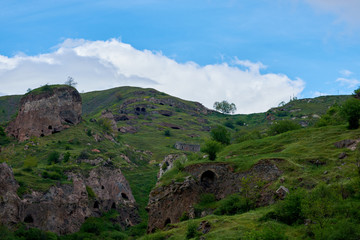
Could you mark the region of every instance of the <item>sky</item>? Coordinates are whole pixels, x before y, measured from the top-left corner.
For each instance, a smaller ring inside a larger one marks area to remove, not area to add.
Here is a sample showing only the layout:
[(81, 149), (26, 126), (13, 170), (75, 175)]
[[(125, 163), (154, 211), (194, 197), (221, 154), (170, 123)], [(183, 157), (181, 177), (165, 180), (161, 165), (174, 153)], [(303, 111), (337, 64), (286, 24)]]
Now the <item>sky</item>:
[(62, 84), (71, 76), (78, 83), (76, 87), (81, 92), (86, 92), (124, 86), (150, 87), (184, 99), (200, 102), (210, 109), (215, 101), (227, 100), (236, 104), (239, 113), (263, 112), (283, 101), (288, 102), (292, 97), (305, 98), (327, 95), (351, 94), (360, 84), (360, 0), (220, 0), (134, 0), (130, 1), (116, 0), (0, 0), (0, 95), (24, 94), (28, 90), (47, 84)]

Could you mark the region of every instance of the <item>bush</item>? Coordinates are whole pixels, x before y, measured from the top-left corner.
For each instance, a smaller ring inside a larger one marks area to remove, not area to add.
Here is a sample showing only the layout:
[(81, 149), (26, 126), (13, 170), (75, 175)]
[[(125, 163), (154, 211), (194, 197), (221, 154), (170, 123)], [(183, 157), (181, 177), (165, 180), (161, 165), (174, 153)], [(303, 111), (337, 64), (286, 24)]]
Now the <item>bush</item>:
[(52, 151), (48, 157), (48, 163), (49, 165), (54, 163), (55, 164), (59, 163), (60, 162), (59, 157), (60, 159), (60, 154), (58, 152), (54, 151), (53, 152)]
[(169, 129), (168, 129), (164, 131), (164, 135), (168, 137), (172, 136), (171, 135), (171, 133)]
[(96, 195), (91, 187), (86, 185), (86, 190), (88, 194), (89, 197), (92, 198), (96, 198)]
[(235, 127), (233, 123), (231, 122), (233, 121), (227, 121), (224, 123), (224, 127), (225, 126), (229, 128), (234, 129)]
[(356, 240), (360, 239), (360, 231), (359, 224), (355, 222), (350, 219), (342, 219), (340, 220), (335, 220), (335, 224), (327, 224), (323, 229), (319, 228), (314, 231), (315, 239), (326, 240)]
[(337, 125), (342, 124), (345, 120), (341, 114), (340, 115), (341, 107), (336, 104), (335, 104), (327, 110), (326, 114), (322, 115), (320, 119), (316, 122), (315, 126), (318, 127), (320, 127), (332, 125)]
[(359, 100), (355, 98), (350, 98), (342, 105), (341, 110), (341, 114), (345, 117), (349, 124), (348, 128), (351, 129), (355, 129), (359, 128), (360, 110), (360, 100)]
[(237, 133), (236, 142), (239, 143), (249, 140), (252, 140), (261, 139), (262, 137), (260, 132), (256, 130), (252, 130), (254, 131), (242, 131)]
[(201, 151), (208, 154), (209, 156), (209, 160), (215, 160), (216, 158), (216, 154), (222, 149), (222, 145), (218, 142), (213, 140), (209, 140), (207, 141), (206, 141), (204, 146), (201, 149)]
[(197, 224), (195, 222), (191, 221), (189, 221), (188, 224), (186, 234), (186, 239), (189, 239), (194, 238), (199, 236), (200, 234), (197, 230)]
[(231, 135), (229, 131), (223, 126), (219, 125), (218, 125), (212, 129), (211, 130), (211, 138), (215, 141), (219, 142), (226, 145), (230, 144)]
[(220, 201), (219, 206), (215, 211), (214, 213), (217, 215), (232, 215), (246, 212), (255, 207), (255, 205), (252, 201), (250, 204), (249, 200), (244, 197), (237, 194), (233, 194), (235, 195), (231, 195), (224, 199)]
[(300, 129), (301, 127), (300, 125), (292, 121), (288, 120), (283, 120), (278, 122), (277, 122), (272, 125), (269, 130), (268, 134), (273, 136), (279, 134), (289, 131), (296, 130), (296, 129)]
[(105, 225), (104, 225), (102, 220), (94, 218), (95, 217), (89, 217), (82, 225), (80, 230), (83, 232), (92, 233), (96, 235), (100, 235), (100, 233), (106, 230)]
[(273, 212), (269, 212), (265, 217), (265, 219), (272, 219), (277, 220), (290, 225), (296, 223), (303, 223), (304, 219), (303, 213), (302, 210), (302, 206), (304, 198), (306, 195), (305, 191), (301, 190), (298, 190), (287, 195), (285, 199), (279, 202), (275, 207), (275, 211)]
[(67, 151), (64, 155), (64, 159), (63, 157), (64, 162), (68, 162), (70, 158), (71, 154), (68, 152)]
[(88, 152), (86, 151), (88, 150), (83, 150), (78, 157), (78, 159), (88, 159), (90, 156)]
[(285, 236), (284, 231), (278, 224), (270, 222), (271, 223), (267, 223), (261, 230), (253, 231), (247, 234), (246, 235), (244, 239), (259, 240), (284, 240), (289, 239)]
[(189, 216), (187, 212), (183, 212), (183, 213), (179, 219), (179, 221), (184, 221), (189, 220)]

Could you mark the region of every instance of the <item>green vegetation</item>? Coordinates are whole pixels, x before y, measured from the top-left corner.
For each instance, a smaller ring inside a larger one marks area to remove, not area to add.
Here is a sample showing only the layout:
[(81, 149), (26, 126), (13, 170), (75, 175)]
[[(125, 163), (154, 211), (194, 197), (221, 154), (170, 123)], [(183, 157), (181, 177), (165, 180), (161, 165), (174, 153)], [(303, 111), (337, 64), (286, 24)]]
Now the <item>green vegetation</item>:
[(234, 103), (230, 103), (225, 100), (224, 100), (220, 102), (215, 102), (213, 106), (215, 110), (219, 111), (225, 114), (234, 113), (237, 109), (236, 110), (236, 105)]
[(347, 120), (349, 125), (348, 124), (349, 129), (356, 129), (359, 127), (360, 111), (360, 100), (359, 100), (355, 98), (350, 98), (344, 103), (341, 109), (341, 112)]
[(212, 140), (207, 140), (201, 150), (203, 152), (208, 154), (209, 160), (215, 160), (218, 152), (222, 149), (223, 146), (219, 142)]
[[(70, 171), (86, 175), (95, 167), (88, 162), (97, 159), (110, 160), (114, 167), (119, 167), (128, 181), (138, 205), (142, 223), (136, 226), (124, 229), (114, 222), (118, 213), (111, 211), (98, 218), (88, 218), (79, 232), (61, 237), (35, 229), (27, 229), (19, 225), (15, 231), (0, 226), (0, 239), (195, 239), (203, 236), (207, 239), (359, 239), (360, 209), (360, 154), (347, 148), (339, 149), (333, 146), (335, 142), (347, 139), (358, 139), (360, 129), (349, 130), (346, 125), (353, 110), (345, 101), (353, 101), (351, 96), (333, 96), (295, 100), (263, 113), (244, 115), (226, 115), (216, 112), (210, 112), (206, 115), (196, 111), (197, 105), (151, 89), (123, 87), (109, 90), (81, 94), (83, 101), (83, 121), (78, 125), (53, 135), (29, 140), (21, 143), (5, 136), (4, 131), (6, 124), (16, 112), (20, 96), (0, 97), (0, 142), (1, 148), (0, 161), (8, 163), (13, 169), (15, 177), (20, 186), (17, 191), (20, 197), (33, 190), (45, 192), (54, 184), (73, 184), (67, 180), (66, 173)], [(164, 174), (159, 186), (183, 181), (188, 175), (184, 170), (188, 165), (211, 162), (227, 162), (234, 172), (244, 172), (260, 161), (265, 159), (275, 163), (282, 173), (282, 177), (269, 185), (254, 178), (244, 178), (238, 184), (240, 192), (217, 200), (212, 193), (204, 193), (195, 207), (196, 219), (190, 219), (190, 213), (184, 212), (180, 223), (173, 223), (161, 231), (146, 236), (147, 216), (146, 207), (151, 189), (155, 186), (160, 163), (166, 155), (184, 153), (172, 147), (177, 141), (202, 145), (203, 152), (209, 155), (208, 159), (201, 153), (185, 153), (187, 157), (178, 159), (173, 168)], [(275, 192), (282, 184), (291, 191), (284, 200), (274, 199), (275, 204), (259, 208), (257, 204), (263, 187), (270, 192)], [(117, 121), (117, 128), (133, 126), (136, 133), (112, 132), (110, 121), (99, 118), (103, 109), (108, 109), (119, 119), (125, 111), (130, 119)], [(208, 221), (211, 226), (210, 232), (205, 234), (197, 230), (202, 221)], [(89, 197), (96, 198), (94, 191), (88, 185), (86, 189)], [(44, 86), (29, 93), (37, 93), (52, 90)], [(159, 115), (159, 109), (171, 112), (168, 116)], [(138, 106), (146, 108), (144, 113), (135, 113)], [(200, 218), (202, 211), (214, 213)], [(339, 160), (340, 153), (345, 153), (347, 157)]]

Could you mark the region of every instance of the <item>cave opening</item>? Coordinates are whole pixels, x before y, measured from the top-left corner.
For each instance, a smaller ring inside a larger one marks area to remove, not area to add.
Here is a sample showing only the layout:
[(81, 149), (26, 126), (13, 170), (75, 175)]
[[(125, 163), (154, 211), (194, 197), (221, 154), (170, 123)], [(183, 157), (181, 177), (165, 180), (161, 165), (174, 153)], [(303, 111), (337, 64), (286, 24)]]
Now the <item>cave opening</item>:
[(205, 188), (209, 187), (213, 185), (216, 179), (216, 176), (214, 172), (210, 170), (208, 170), (204, 172), (201, 176), (201, 183)]
[(164, 227), (168, 225), (169, 224), (171, 224), (171, 220), (172, 219), (168, 218), (165, 220)]
[(97, 201), (96, 200), (93, 207), (95, 208), (99, 208), (99, 202)]
[(114, 201), (111, 206), (111, 209), (116, 209), (116, 205)]
[(126, 200), (129, 200), (128, 196), (124, 193), (121, 193), (122, 198)]
[(25, 217), (24, 222), (27, 223), (33, 223), (34, 222), (33, 217), (29, 214)]

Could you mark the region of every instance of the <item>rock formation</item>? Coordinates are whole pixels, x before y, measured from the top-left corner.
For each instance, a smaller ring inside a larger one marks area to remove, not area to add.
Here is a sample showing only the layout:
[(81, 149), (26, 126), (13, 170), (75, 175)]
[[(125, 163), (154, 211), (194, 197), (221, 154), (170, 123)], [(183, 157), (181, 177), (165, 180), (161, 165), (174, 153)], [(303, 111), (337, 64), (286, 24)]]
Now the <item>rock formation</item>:
[(60, 234), (66, 234), (78, 231), (85, 219), (91, 216), (98, 217), (104, 212), (114, 209), (119, 213), (119, 217), (115, 220), (123, 227), (135, 225), (140, 222), (135, 201), (128, 183), (119, 169), (113, 168), (109, 162), (105, 162), (102, 166), (97, 167), (90, 171), (87, 177), (78, 173), (70, 172), (67, 174), (72, 184), (52, 186), (46, 193), (34, 191), (29, 194), (24, 195), (22, 200), (19, 198), (16, 192), (19, 186), (16, 182), (11, 169), (4, 163), (0, 164), (0, 224), (11, 226), (19, 222), (23, 222), (30, 227), (35, 227), (47, 231), (51, 231)]
[[(240, 192), (242, 187), (241, 179), (246, 178), (251, 178), (250, 186), (254, 187), (259, 180), (269, 183), (275, 180), (281, 175), (281, 171), (276, 166), (276, 160), (263, 160), (255, 164), (249, 171), (235, 173), (230, 165), (223, 163), (212, 163), (196, 164), (185, 167), (184, 171), (190, 175), (182, 182), (174, 182), (170, 185), (157, 187), (151, 191), (147, 208), (149, 213), (148, 232), (153, 232), (157, 229), (161, 229), (169, 223), (179, 222), (179, 219), (185, 211), (190, 215), (193, 210), (193, 205), (197, 203), (201, 194), (206, 193), (213, 193), (215, 197), (218, 201), (230, 194)], [(267, 189), (263, 188), (261, 193), (261, 197), (257, 204), (259, 206), (269, 204), (272, 200), (273, 193), (266, 193)]]
[(69, 126), (78, 124), (81, 120), (82, 105), (81, 96), (75, 88), (68, 86), (62, 85), (60, 86), (44, 86), (25, 95), (20, 102), (20, 108), (16, 119), (11, 122), (10, 123), (6, 130), (8, 134), (22, 141), (26, 140), (33, 136), (39, 137), (53, 134), (69, 127)]

